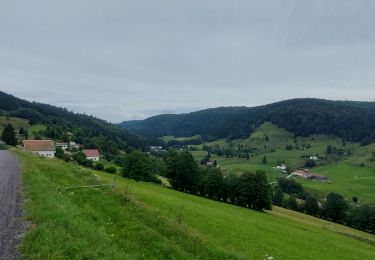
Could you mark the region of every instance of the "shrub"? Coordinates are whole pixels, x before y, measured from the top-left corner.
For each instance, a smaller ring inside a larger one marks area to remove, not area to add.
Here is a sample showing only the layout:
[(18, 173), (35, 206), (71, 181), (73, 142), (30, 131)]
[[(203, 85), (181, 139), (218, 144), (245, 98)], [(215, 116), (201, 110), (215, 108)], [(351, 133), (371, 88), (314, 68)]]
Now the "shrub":
[(94, 167), (94, 169), (99, 170), (103, 170), (104, 169), (104, 165), (101, 163), (96, 163)]
[(109, 167), (108, 167), (104, 169), (105, 171), (105, 172), (113, 174), (113, 173), (117, 173), (117, 169), (115, 167), (111, 166)]

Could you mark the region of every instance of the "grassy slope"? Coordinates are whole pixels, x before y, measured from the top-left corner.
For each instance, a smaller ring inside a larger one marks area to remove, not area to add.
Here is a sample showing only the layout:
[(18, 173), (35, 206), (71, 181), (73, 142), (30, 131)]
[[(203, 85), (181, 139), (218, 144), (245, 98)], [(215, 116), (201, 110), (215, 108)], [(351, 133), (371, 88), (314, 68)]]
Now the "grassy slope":
[[(26, 199), (26, 217), (36, 225), (25, 237), (21, 250), (26, 259), (122, 259), (126, 258), (183, 259), (201, 258), (206, 259), (264, 259), (266, 255), (271, 255), (276, 259), (375, 259), (375, 237), (346, 227), (279, 208), (269, 213), (262, 213), (178, 192), (152, 184), (131, 182), (127, 194), (125, 192), (128, 181), (118, 177), (115, 190), (103, 189), (60, 190), (61, 187), (91, 183), (105, 182), (112, 183), (113, 175), (88, 170), (54, 159), (43, 159), (14, 149), (20, 159), (24, 192)], [(176, 219), (182, 209), (183, 224), (178, 224)]]
[[(311, 144), (311, 148), (307, 150), (294, 150), (289, 151), (285, 149), (285, 144), (291, 144), (296, 145), (292, 134), (269, 123), (265, 123), (254, 132), (249, 138), (233, 141), (233, 146), (236, 147), (238, 143), (259, 149), (257, 150), (258, 155), (249, 159), (227, 158), (223, 157), (213, 156), (212, 159), (217, 160), (219, 164), (225, 172), (239, 174), (247, 170), (254, 171), (258, 169), (262, 169), (266, 171), (268, 177), (272, 182), (277, 176), (287, 176), (273, 168), (279, 160), (285, 160), (287, 164), (293, 168), (303, 167), (305, 160), (301, 156), (306, 154), (319, 155), (324, 156), (327, 145), (331, 144), (339, 148), (350, 149), (353, 151), (353, 155), (337, 162), (326, 162), (326, 164), (310, 170), (329, 177), (332, 183), (326, 183), (307, 181), (297, 178), (295, 179), (300, 182), (308, 189), (319, 195), (323, 196), (332, 191), (340, 193), (350, 200), (354, 196), (358, 196), (363, 202), (375, 204), (375, 163), (370, 160), (372, 152), (375, 152), (375, 144), (360, 148), (359, 144), (347, 142), (344, 148), (340, 139), (325, 136), (301, 137), (296, 138), (299, 146), (303, 144)], [(210, 146), (217, 145), (224, 147), (229, 145), (224, 139), (212, 142), (206, 144)], [(207, 153), (199, 150), (193, 153), (198, 158), (202, 158)], [(265, 165), (261, 163), (265, 154), (269, 162)], [(359, 167), (360, 163), (365, 163), (365, 167)], [(271, 148), (276, 149), (275, 153), (270, 151)], [(265, 141), (266, 134), (269, 138), (269, 141)], [(266, 143), (268, 148), (264, 149)], [(195, 146), (199, 148), (202, 146)]]
[(3, 127), (10, 123), (14, 128), (18, 130), (19, 129), (22, 127), (24, 128), (28, 128), (30, 126), (28, 122), (28, 120), (23, 119), (19, 118), (11, 117), (0, 116), (0, 129), (2, 132)]
[[(30, 139), (35, 137), (41, 131), (42, 131), (46, 130), (46, 126), (40, 124), (30, 125), (28, 121), (24, 119), (15, 117), (10, 117), (0, 116), (0, 134), (5, 126), (10, 123), (14, 128), (17, 134), (20, 128), (23, 128), (28, 130)], [(21, 138), (20, 135), (19, 138)]]

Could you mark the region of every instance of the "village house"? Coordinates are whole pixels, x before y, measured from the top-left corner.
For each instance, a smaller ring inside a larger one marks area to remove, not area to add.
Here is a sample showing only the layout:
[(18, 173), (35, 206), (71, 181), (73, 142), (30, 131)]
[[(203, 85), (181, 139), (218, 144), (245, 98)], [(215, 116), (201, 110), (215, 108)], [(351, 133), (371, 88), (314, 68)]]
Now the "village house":
[(149, 146), (150, 152), (157, 153), (163, 152), (165, 151), (162, 146), (151, 146), (150, 147)]
[(297, 176), (307, 180), (313, 180), (324, 181), (328, 180), (328, 177), (320, 175), (315, 173), (311, 173), (306, 169), (301, 169), (294, 171), (292, 174), (295, 176)]
[(55, 156), (55, 146), (53, 141), (51, 140), (23, 140), (23, 146), (24, 150), (29, 151), (36, 154), (50, 158), (54, 158)]
[(216, 164), (218, 163), (215, 161), (208, 161), (206, 164), (206, 165), (211, 167), (215, 167), (215, 163)]
[(309, 159), (312, 160), (319, 160), (319, 157), (317, 156), (310, 156)]
[(78, 144), (75, 142), (74, 141), (70, 141), (69, 144), (69, 148), (77, 148), (78, 149), (79, 148), (79, 144)]
[(85, 149), (81, 151), (85, 154), (87, 160), (98, 161), (99, 161), (100, 157), (99, 150), (97, 149)]
[(280, 170), (285, 171), (287, 168), (288, 167), (284, 164), (280, 164), (282, 165), (277, 165), (276, 168)]
[(57, 141), (56, 146), (56, 147), (60, 147), (61, 149), (66, 150), (68, 147), (68, 143), (58, 143)]

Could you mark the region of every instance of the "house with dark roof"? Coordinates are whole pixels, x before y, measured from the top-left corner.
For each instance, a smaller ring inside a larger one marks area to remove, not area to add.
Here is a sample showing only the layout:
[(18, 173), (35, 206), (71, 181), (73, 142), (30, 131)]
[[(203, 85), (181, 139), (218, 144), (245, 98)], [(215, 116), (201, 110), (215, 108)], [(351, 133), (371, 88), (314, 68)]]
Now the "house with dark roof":
[(100, 154), (98, 149), (83, 149), (82, 151), (85, 155), (87, 160), (98, 161), (99, 161), (100, 157)]
[(23, 145), (23, 149), (30, 152), (43, 156), (50, 158), (54, 158), (55, 156), (55, 146), (53, 141), (51, 140), (24, 140), (22, 141)]

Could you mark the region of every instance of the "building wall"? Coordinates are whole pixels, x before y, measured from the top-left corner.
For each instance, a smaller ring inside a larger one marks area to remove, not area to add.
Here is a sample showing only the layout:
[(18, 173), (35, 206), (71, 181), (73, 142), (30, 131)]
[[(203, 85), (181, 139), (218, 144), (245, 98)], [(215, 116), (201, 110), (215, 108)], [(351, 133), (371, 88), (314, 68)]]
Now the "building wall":
[(99, 161), (99, 157), (88, 157), (85, 159), (95, 161)]
[(55, 156), (55, 151), (33, 151), (33, 153), (38, 154), (38, 155), (50, 158), (54, 158)]

